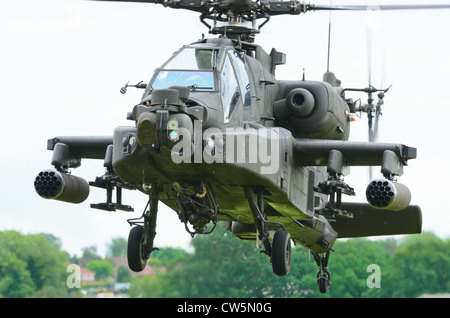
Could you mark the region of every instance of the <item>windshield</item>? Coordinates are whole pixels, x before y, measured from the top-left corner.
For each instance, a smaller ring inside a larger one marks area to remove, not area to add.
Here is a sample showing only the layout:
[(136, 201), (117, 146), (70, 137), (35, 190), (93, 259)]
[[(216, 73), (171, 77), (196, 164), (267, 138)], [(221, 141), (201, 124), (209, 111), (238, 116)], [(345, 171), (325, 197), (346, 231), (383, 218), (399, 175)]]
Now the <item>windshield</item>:
[(172, 59), (168, 61), (158, 73), (155, 79), (151, 85), (152, 89), (161, 89), (173, 86), (185, 86), (189, 87), (194, 91), (215, 91), (214, 76), (213, 71), (216, 66), (218, 54), (218, 49), (210, 49), (190, 47), (185, 47), (175, 55)]
[(173, 86), (186, 86), (191, 88), (195, 91), (214, 91), (214, 79), (212, 71), (208, 72), (196, 71), (172, 71), (160, 70), (152, 85), (152, 89), (158, 89), (167, 88)]
[(186, 47), (177, 54), (164, 66), (164, 69), (173, 69), (196, 70), (213, 70), (216, 66), (218, 54), (218, 49), (208, 49), (200, 48)]

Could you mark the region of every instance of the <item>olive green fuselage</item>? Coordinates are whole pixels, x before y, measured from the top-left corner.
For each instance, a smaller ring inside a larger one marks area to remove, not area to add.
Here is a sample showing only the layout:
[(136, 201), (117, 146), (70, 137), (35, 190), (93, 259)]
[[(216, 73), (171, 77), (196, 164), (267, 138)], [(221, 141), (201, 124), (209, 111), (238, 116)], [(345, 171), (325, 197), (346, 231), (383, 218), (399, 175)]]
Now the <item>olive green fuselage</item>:
[[(314, 192), (314, 186), (327, 178), (326, 167), (307, 166), (294, 157), (293, 146), (296, 138), (346, 140), (349, 134), (347, 115), (348, 107), (335, 88), (326, 82), (298, 81), (277, 81), (274, 77), (274, 57), (281, 54), (273, 50), (270, 56), (255, 44), (248, 44), (238, 50), (229, 39), (213, 39), (185, 46), (160, 68), (156, 70), (140, 103), (135, 106), (128, 118), (136, 122), (135, 126), (115, 128), (113, 166), (120, 178), (145, 193), (149, 184), (157, 184), (160, 190), (159, 199), (174, 210), (178, 211), (174, 182), (206, 182), (211, 185), (219, 208), (220, 220), (251, 224), (255, 222), (243, 186), (264, 187), (264, 205), (269, 221), (282, 223), (296, 242), (306, 245), (316, 252), (323, 252), (330, 248), (337, 236), (325, 218), (314, 216), (314, 209), (325, 205), (326, 197)], [(197, 61), (204, 50), (212, 50), (206, 61), (212, 64), (212, 81), (201, 89), (193, 89), (177, 103), (177, 96), (185, 93), (175, 93), (175, 98), (170, 90), (157, 89), (160, 80), (168, 78), (178, 56), (188, 55), (188, 50), (195, 50)], [(166, 123), (174, 120), (189, 133), (192, 150), (191, 156), (184, 154), (182, 163), (177, 161), (181, 154), (172, 152), (175, 142), (162, 146), (156, 131), (162, 117), (156, 114), (167, 111)], [(245, 85), (236, 84), (236, 91), (241, 90), (229, 99), (234, 105), (227, 107), (226, 90), (235, 82), (226, 79), (230, 74), (232, 64), (236, 75), (241, 60), (247, 77), (237, 76), (237, 81), (245, 80)], [(294, 116), (292, 108), (301, 107), (299, 97), (305, 89), (312, 93), (315, 105), (304, 115)], [(132, 137), (149, 136), (155, 137), (142, 148), (142, 142), (124, 146), (124, 141)], [(207, 150), (207, 131), (213, 129), (214, 152)], [(146, 119), (149, 123), (149, 131), (138, 133), (140, 125)], [(257, 234), (243, 235), (235, 235), (248, 239), (255, 238)], [(300, 220), (307, 220), (309, 226), (303, 226)], [(295, 89), (300, 89), (297, 95)]]

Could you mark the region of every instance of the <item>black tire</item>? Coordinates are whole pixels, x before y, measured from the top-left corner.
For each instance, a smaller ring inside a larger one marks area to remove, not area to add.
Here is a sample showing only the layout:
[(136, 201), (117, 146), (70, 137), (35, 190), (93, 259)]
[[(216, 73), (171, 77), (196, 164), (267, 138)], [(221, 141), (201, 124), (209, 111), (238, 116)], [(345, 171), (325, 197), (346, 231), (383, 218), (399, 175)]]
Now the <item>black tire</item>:
[(275, 233), (272, 246), (272, 263), (273, 271), (276, 275), (281, 276), (288, 274), (290, 269), (291, 263), (291, 238), (289, 232), (282, 230), (280, 230)]
[(128, 264), (130, 269), (135, 272), (139, 272), (143, 270), (147, 263), (147, 259), (143, 259), (143, 247), (142, 245), (144, 232), (144, 228), (141, 226), (134, 226), (130, 231), (128, 239), (127, 250)]
[(322, 272), (319, 270), (317, 274), (317, 281), (319, 288), (320, 293), (324, 294), (328, 292), (330, 284), (330, 276), (331, 276), (328, 270), (327, 269), (323, 272)]

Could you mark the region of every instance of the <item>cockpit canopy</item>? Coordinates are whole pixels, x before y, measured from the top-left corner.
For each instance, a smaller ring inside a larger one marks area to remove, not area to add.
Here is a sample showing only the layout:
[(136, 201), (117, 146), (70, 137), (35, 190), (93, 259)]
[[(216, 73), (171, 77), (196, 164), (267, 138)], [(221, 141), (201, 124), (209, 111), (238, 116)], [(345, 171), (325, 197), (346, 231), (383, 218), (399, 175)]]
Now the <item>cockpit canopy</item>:
[[(213, 92), (219, 93), (222, 108), (224, 116), (224, 123), (228, 123), (232, 118), (234, 111), (241, 105), (246, 107), (251, 105), (251, 95), (250, 91), (251, 83), (248, 74), (246, 58), (244, 54), (237, 51), (231, 46), (220, 46), (214, 45), (209, 47), (194, 45), (190, 46), (185, 46), (160, 68), (156, 72), (150, 85), (152, 90), (180, 86), (190, 87), (192, 92), (204, 93)], [(199, 96), (199, 101), (208, 98)], [(208, 107), (215, 107), (211, 105), (205, 101)]]
[(155, 89), (167, 88), (173, 86), (187, 86), (196, 91), (215, 91), (214, 78), (213, 70), (216, 68), (219, 49), (210, 49), (190, 47), (186, 47), (178, 53), (160, 69), (152, 84), (152, 88)]

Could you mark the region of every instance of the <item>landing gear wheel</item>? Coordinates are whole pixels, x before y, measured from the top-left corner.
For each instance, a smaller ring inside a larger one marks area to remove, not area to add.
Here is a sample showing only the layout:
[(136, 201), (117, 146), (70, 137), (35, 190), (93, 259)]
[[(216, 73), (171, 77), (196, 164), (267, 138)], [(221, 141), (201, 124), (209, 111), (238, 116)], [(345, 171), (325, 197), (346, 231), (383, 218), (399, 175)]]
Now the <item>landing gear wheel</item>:
[(135, 226), (131, 228), (129, 235), (127, 250), (127, 255), (129, 268), (136, 273), (142, 271), (145, 267), (152, 251), (159, 249), (153, 248), (153, 244), (156, 233), (156, 225), (158, 206), (158, 186), (152, 183), (152, 192), (149, 198), (148, 206), (149, 210), (144, 212), (140, 219), (129, 219), (128, 223)]
[(317, 273), (317, 283), (319, 286), (319, 291), (322, 293), (327, 293), (329, 289), (329, 287), (331, 283), (331, 274), (328, 269), (327, 266), (328, 266), (328, 262), (331, 250), (329, 250), (324, 254), (326, 255), (322, 256), (316, 253), (313, 253), (314, 258), (316, 262), (319, 267), (319, 269)]
[(143, 241), (144, 239), (144, 226), (134, 226), (130, 231), (128, 240), (127, 251), (128, 264), (130, 269), (135, 272), (139, 272), (143, 270), (147, 263), (147, 259), (143, 257), (144, 253)]
[(318, 283), (320, 293), (327, 293), (329, 289), (331, 277), (330, 273), (326, 268), (324, 271), (320, 270), (318, 271), (317, 276), (317, 285)]
[(284, 230), (280, 230), (275, 233), (272, 248), (272, 265), (274, 273), (279, 276), (283, 276), (289, 273), (291, 262), (291, 238), (289, 232)]

